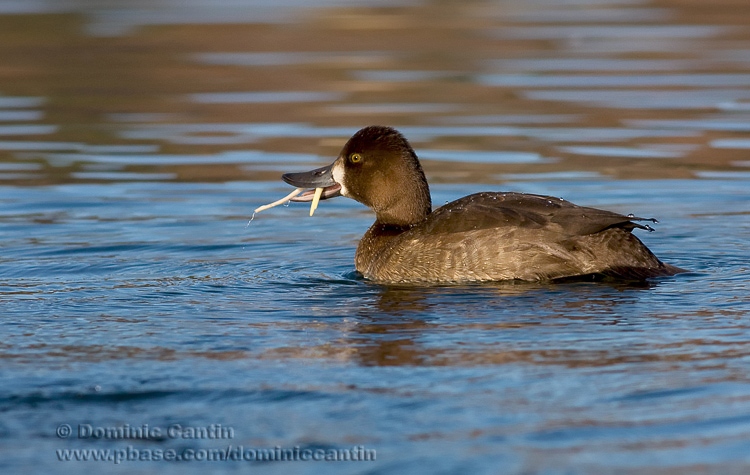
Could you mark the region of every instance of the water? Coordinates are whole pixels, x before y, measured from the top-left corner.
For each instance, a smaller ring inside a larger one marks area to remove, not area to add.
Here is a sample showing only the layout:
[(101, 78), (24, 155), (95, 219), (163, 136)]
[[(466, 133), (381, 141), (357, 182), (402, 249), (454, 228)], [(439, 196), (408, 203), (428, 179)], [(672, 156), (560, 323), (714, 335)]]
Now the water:
[[(750, 237), (750, 107), (750, 7), (736, 2), (713, 4), (710, 11), (682, 1), (389, 2), (256, 2), (105, 2), (82, 9), (80, 2), (0, 1), (0, 310), (0, 472), (5, 473), (246, 473), (569, 473), (744, 474), (750, 469), (750, 268), (746, 254)], [(503, 190), (550, 194), (584, 205), (660, 219), (654, 233), (637, 233), (662, 259), (691, 272), (642, 284), (504, 283), (457, 286), (380, 286), (364, 281), (354, 273), (353, 251), (374, 216), (361, 205), (343, 198), (322, 202), (313, 218), (300, 202), (251, 215), (253, 209), (289, 193), (279, 173), (306, 170), (331, 162), (349, 135), (372, 122), (394, 125), (410, 139), (423, 160), (436, 206), (476, 191)], [(363, 461), (267, 461), (281, 452), (371, 458)], [(101, 450), (107, 461), (62, 461), (74, 449)], [(169, 454), (197, 461), (133, 460)]]

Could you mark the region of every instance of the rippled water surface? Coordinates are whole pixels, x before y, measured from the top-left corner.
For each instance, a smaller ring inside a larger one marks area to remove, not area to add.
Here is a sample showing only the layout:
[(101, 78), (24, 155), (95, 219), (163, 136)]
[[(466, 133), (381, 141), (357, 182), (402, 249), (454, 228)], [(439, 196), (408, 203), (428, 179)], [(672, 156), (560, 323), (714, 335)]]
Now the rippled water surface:
[[(239, 0), (219, 5), (208, 0), (135, 2), (17, 1), (0, 1), (0, 344), (0, 472), (5, 473), (322, 473), (745, 474), (750, 465), (750, 8), (745, 1), (623, 0), (433, 2), (429, 1), (275, 2)], [(365, 207), (344, 198), (323, 202), (311, 219), (306, 205), (295, 203), (253, 215), (252, 210), (291, 191), (278, 175), (331, 163), (350, 134), (370, 123), (394, 125), (409, 138), (423, 162), (436, 206), (478, 190), (502, 190), (549, 194), (591, 206), (660, 219), (655, 232), (637, 235), (663, 259), (690, 272), (645, 283), (502, 283), (460, 286), (395, 287), (371, 284), (354, 273), (353, 250), (374, 217)], [(351, 461), (267, 460), (283, 452), (369, 459)], [(100, 451), (107, 461), (70, 461), (79, 449)], [(172, 452), (185, 461), (136, 460)]]

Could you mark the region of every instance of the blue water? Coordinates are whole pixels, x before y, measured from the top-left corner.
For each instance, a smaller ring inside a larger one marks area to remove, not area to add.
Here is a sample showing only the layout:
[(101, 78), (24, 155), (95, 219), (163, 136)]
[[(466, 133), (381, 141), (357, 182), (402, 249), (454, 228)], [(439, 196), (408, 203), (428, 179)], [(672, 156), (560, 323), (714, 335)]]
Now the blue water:
[[(353, 271), (353, 251), (373, 216), (361, 206), (343, 198), (323, 202), (313, 219), (301, 203), (264, 211), (248, 224), (251, 209), (288, 190), (276, 182), (233, 182), (221, 184), (130, 183), (1, 188), (3, 258), (0, 265), (3, 316), (0, 385), (2, 466), (11, 474), (21, 467), (40, 473), (78, 473), (86, 467), (109, 473), (162, 473), (235, 472), (262, 469), (263, 473), (476, 473), (564, 473), (564, 465), (588, 473), (688, 468), (693, 464), (720, 463), (724, 470), (749, 464), (750, 408), (747, 341), (750, 306), (746, 248), (750, 233), (748, 180), (572, 181), (514, 182), (510, 189), (559, 195), (580, 203), (659, 217), (658, 231), (640, 236), (665, 260), (692, 272), (643, 285), (567, 284), (496, 284), (431, 287), (387, 287), (362, 281)], [(222, 449), (229, 445), (246, 448), (374, 448), (377, 460), (364, 462), (59, 462), (56, 449)], [(97, 439), (77, 436), (86, 426), (99, 427), (200, 427), (219, 425), (234, 430), (232, 439)], [(435, 204), (484, 188), (488, 185), (455, 184), (432, 187)], [(55, 432), (62, 423), (72, 426), (73, 436), (59, 439)]]
[[(302, 1), (112, 0), (106, 2), (0, 0), (0, 474), (154, 473), (373, 474), (693, 475), (750, 473), (750, 83), (750, 8), (742, 2), (717, 2), (706, 9), (689, 0), (575, 0), (436, 2), (404, 0)], [(501, 283), (455, 286), (383, 286), (364, 281), (353, 270), (357, 241), (374, 219), (371, 211), (346, 198), (323, 201), (312, 218), (306, 204), (294, 203), (255, 214), (251, 211), (292, 191), (279, 175), (330, 164), (352, 132), (372, 123), (394, 125), (413, 143), (430, 182), (434, 206), (477, 191), (516, 191), (559, 196), (581, 205), (659, 219), (655, 232), (635, 232), (660, 258), (689, 272), (644, 283)]]

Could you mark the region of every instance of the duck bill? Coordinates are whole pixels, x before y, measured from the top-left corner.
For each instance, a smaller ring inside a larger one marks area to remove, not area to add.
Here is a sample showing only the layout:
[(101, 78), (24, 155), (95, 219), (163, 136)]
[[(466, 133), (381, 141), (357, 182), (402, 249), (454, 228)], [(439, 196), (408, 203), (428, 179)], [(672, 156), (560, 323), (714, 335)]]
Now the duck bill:
[(298, 188), (323, 188), (335, 185), (336, 183), (333, 178), (332, 172), (333, 164), (306, 172), (292, 173), (287, 173), (282, 175), (282, 179), (287, 183)]
[(313, 201), (316, 189), (323, 189), (319, 194), (319, 199), (323, 200), (335, 197), (340, 195), (341, 186), (335, 182), (332, 173), (333, 164), (306, 172), (292, 173), (287, 173), (282, 175), (282, 179), (287, 183), (298, 188), (304, 188), (311, 189), (291, 199), (291, 201), (300, 202)]

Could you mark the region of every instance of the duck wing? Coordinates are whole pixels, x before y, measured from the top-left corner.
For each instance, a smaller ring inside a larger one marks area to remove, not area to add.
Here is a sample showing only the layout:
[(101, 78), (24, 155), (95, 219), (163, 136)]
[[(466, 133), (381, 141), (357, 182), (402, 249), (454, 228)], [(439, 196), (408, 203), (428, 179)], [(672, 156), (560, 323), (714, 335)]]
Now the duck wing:
[(420, 227), (424, 228), (423, 232), (460, 233), (481, 229), (496, 228), (535, 229), (557, 232), (570, 237), (594, 234), (613, 227), (617, 227), (630, 231), (637, 228), (653, 231), (649, 225), (636, 222), (645, 221), (657, 222), (653, 219), (628, 216), (613, 212), (594, 208), (579, 206), (563, 199), (549, 196), (519, 193), (483, 192), (470, 195), (449, 203), (434, 211)]

